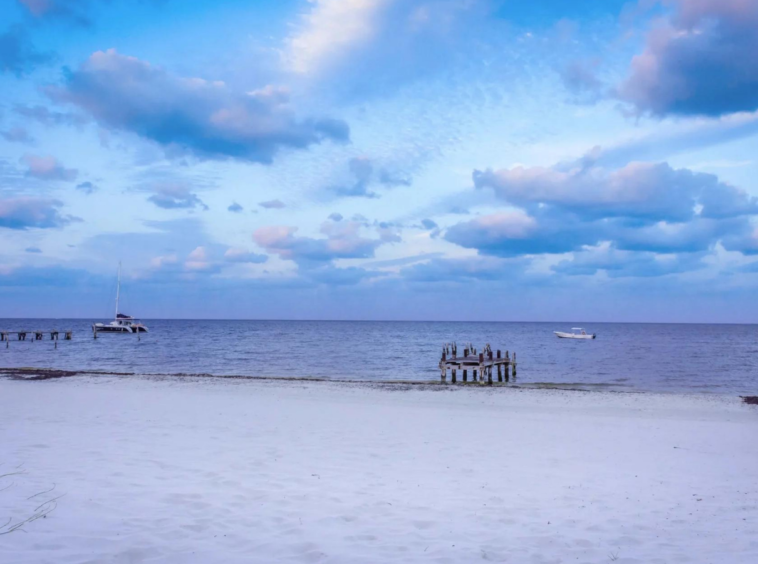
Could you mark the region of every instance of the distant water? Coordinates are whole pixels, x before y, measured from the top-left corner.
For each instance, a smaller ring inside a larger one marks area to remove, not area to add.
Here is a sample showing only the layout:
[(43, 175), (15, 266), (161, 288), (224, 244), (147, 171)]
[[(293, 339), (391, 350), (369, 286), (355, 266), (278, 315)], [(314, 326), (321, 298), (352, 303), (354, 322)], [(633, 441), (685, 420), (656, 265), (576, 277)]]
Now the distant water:
[(471, 341), (479, 350), (487, 342), (495, 349), (518, 352), (518, 384), (557, 383), (612, 390), (758, 394), (758, 325), (632, 324), (584, 324), (599, 337), (593, 341), (564, 340), (554, 337), (552, 330), (567, 330), (578, 323), (257, 321), (145, 320), (151, 332), (138, 338), (134, 335), (102, 334), (94, 341), (91, 331), (92, 320), (0, 320), (0, 330), (74, 330), (73, 341), (60, 341), (56, 351), (50, 340), (0, 343), (0, 367), (31, 367), (145, 373), (197, 373), (284, 377), (317, 377), (373, 381), (392, 380), (439, 380), (438, 364), (442, 343), (457, 340), (461, 354), (464, 342)]

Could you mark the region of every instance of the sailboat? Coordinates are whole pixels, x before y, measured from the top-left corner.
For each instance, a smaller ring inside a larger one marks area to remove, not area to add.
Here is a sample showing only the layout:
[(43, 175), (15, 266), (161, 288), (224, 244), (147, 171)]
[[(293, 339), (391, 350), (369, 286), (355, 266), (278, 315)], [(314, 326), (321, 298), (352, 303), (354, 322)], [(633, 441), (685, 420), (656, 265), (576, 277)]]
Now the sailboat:
[(123, 314), (119, 312), (120, 281), (121, 271), (121, 263), (119, 263), (117, 289), (116, 296), (115, 319), (108, 324), (100, 323), (95, 323), (92, 327), (95, 334), (102, 332), (129, 333), (133, 333), (148, 332), (148, 328), (138, 320), (128, 315)]

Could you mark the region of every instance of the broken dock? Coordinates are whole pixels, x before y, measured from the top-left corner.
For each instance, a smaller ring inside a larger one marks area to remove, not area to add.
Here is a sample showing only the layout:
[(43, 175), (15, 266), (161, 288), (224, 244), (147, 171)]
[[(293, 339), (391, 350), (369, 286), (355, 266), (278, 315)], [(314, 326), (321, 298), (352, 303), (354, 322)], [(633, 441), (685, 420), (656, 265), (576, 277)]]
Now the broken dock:
[(472, 382), (478, 382), (482, 385), (493, 385), (493, 371), (497, 371), (497, 383), (508, 383), (511, 377), (515, 380), (517, 373), (516, 353), (514, 351), (511, 358), (510, 352), (506, 350), (504, 356), (499, 349), (494, 354), (490, 345), (486, 344), (483, 350), (479, 352), (470, 344), (463, 349), (463, 356), (459, 357), (456, 343), (450, 343), (443, 346), (442, 354), (439, 366), (441, 373), (441, 380), (443, 384), (447, 383), (447, 372), (451, 369), (451, 383), (457, 384), (457, 371), (462, 371), (462, 383), (468, 383), (468, 371), (472, 370)]
[(26, 341), (28, 336), (30, 341), (42, 341), (49, 334), (51, 340), (55, 342), (55, 346), (57, 349), (57, 342), (62, 334), (64, 340), (72, 340), (73, 331), (67, 331), (49, 330), (47, 331), (0, 331), (0, 342), (6, 342), (6, 348), (9, 347), (11, 336), (16, 336), (18, 341)]

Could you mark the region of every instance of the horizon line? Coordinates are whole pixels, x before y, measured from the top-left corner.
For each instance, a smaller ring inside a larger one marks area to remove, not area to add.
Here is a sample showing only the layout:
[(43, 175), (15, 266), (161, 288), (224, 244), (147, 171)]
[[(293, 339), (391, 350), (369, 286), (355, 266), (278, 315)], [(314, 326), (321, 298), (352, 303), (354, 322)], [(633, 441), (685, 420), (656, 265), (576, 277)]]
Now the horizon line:
[[(147, 321), (211, 321), (244, 322), (338, 322), (361, 323), (504, 323), (546, 323), (593, 324), (636, 324), (659, 325), (740, 325), (749, 326), (758, 325), (758, 321), (754, 322), (700, 321), (609, 321), (545, 320), (541, 321), (533, 320), (441, 320), (419, 319), (328, 319), (264, 318), (210, 318), (192, 317), (182, 318), (141, 317), (137, 319)], [(101, 317), (0, 317), (0, 320), (63, 320), (86, 321), (103, 319)]]

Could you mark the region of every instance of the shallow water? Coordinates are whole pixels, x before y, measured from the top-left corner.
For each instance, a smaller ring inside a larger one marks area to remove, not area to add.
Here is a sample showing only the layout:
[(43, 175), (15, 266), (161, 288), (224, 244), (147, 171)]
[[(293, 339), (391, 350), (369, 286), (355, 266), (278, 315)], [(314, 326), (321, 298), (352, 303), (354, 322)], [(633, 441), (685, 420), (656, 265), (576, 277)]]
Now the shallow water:
[[(0, 330), (74, 330), (74, 340), (59, 342), (57, 351), (50, 340), (0, 343), (0, 367), (49, 367), (73, 370), (95, 370), (146, 373), (196, 373), (288, 377), (299, 376), (367, 380), (438, 380), (437, 364), (443, 343), (456, 340), (462, 353), (464, 342), (472, 342), (479, 350), (487, 342), (495, 349), (517, 351), (519, 384), (555, 383), (623, 390), (723, 393), (749, 395), (758, 393), (758, 325), (638, 324), (427, 322), (282, 321), (145, 320), (151, 332), (138, 338), (134, 335), (100, 334), (97, 340), (92, 339), (91, 325), (95, 320), (0, 320)], [(582, 325), (599, 336), (593, 341), (557, 339), (551, 331), (568, 329)]]

